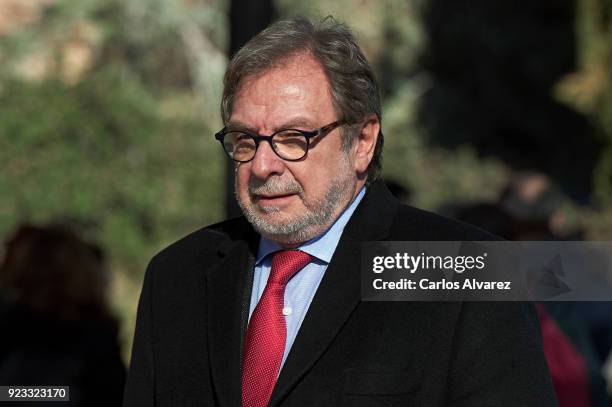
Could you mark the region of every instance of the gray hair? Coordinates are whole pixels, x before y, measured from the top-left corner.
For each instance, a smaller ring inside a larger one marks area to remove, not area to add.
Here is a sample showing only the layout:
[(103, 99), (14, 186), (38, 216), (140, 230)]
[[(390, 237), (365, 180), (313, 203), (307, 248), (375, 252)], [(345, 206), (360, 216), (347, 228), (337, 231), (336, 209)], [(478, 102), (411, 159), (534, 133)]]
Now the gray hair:
[[(373, 71), (349, 29), (329, 16), (319, 22), (314, 23), (304, 18), (298, 18), (274, 23), (254, 37), (237, 52), (230, 62), (224, 78), (224, 87), (221, 105), (222, 120), (226, 124), (231, 115), (234, 99), (242, 82), (246, 77), (263, 73), (279, 65), (293, 55), (305, 52), (311, 53), (322, 65), (330, 82), (332, 101), (340, 120), (355, 124), (363, 120), (370, 114), (375, 114), (380, 121), (382, 117), (379, 89)], [(381, 131), (378, 136), (373, 158), (368, 167), (367, 183), (370, 184), (380, 176), (382, 165), (382, 156), (383, 136)], [(342, 132), (344, 150), (347, 151), (353, 143), (357, 133), (350, 126)]]

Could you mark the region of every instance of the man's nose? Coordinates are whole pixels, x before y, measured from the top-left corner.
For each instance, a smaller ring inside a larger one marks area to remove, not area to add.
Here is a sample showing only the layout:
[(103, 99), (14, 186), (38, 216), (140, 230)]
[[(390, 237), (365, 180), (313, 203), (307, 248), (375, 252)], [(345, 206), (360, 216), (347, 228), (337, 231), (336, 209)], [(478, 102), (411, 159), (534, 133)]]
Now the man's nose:
[(251, 162), (251, 172), (258, 178), (265, 180), (271, 175), (281, 175), (285, 168), (284, 160), (279, 157), (273, 150), (270, 144), (266, 141), (261, 141), (257, 149), (255, 156)]

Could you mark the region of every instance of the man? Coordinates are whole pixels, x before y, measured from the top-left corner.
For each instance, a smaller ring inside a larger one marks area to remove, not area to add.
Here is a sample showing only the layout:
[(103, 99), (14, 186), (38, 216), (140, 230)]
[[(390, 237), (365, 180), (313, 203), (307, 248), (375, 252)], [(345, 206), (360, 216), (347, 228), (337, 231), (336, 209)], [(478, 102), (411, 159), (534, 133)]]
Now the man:
[(125, 406), (384, 406), (415, 405), (438, 406), (549, 406), (555, 403), (539, 340), (537, 319), (531, 307), (516, 303), (462, 303), (360, 302), (360, 242), (380, 240), (489, 240), (491, 236), (467, 226), (398, 203), (379, 180), (382, 144), (380, 99), (373, 72), (351, 34), (329, 17), (316, 25), (301, 19), (276, 23), (251, 40), (231, 61), (225, 77), (222, 111), (225, 128), (216, 135), (228, 156), (236, 162), (236, 195), (245, 217), (216, 224), (187, 236), (155, 256), (147, 271), (140, 302), (131, 366), (126, 391)]

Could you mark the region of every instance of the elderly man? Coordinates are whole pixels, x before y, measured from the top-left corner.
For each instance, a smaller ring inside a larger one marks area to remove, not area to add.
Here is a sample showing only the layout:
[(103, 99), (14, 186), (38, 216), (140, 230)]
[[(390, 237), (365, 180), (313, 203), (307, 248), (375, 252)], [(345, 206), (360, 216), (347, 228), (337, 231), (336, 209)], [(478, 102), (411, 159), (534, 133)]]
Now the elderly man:
[(275, 23), (247, 43), (230, 62), (225, 78), (222, 105), (224, 127), (216, 136), (228, 157), (235, 162), (236, 197), (245, 216), (204, 228), (182, 239), (155, 256), (147, 270), (139, 307), (131, 367), (127, 384), (125, 406), (405, 406), (551, 406), (556, 404), (539, 342), (538, 323), (532, 307), (517, 303), (476, 303), (360, 302), (360, 242), (382, 240), (489, 240), (491, 236), (470, 227), (397, 203), (380, 180), (382, 144), (380, 94), (371, 68), (348, 29), (330, 18), (316, 24), (300, 19)]

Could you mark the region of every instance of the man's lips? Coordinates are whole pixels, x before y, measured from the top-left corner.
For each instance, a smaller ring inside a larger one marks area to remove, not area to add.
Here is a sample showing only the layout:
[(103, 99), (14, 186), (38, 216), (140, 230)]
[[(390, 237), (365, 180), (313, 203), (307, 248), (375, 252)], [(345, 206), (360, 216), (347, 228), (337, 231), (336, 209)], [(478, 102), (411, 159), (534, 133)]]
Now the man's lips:
[(255, 201), (264, 204), (279, 204), (290, 199), (297, 194), (295, 193), (288, 193), (286, 194), (274, 194), (266, 195), (262, 194), (253, 196)]

